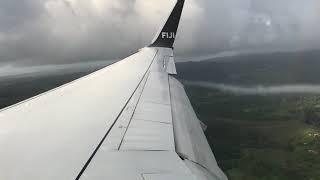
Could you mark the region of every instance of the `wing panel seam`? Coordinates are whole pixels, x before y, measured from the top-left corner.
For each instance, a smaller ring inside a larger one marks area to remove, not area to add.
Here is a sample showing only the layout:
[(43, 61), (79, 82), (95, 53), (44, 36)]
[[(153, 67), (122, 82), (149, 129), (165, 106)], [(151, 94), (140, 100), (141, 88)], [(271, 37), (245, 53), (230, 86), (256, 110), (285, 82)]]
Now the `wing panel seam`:
[(144, 85), (143, 84), (143, 89), (140, 95), (135, 107), (133, 112), (130, 118), (130, 120), (123, 136), (117, 150), (119, 151), (123, 143), (125, 137), (132, 121), (134, 115), (136, 110), (141, 98), (146, 85), (150, 76), (149, 77), (150, 73), (150, 70), (148, 73), (148, 76)]
[(79, 180), (84, 172), (87, 168), (90, 163), (100, 148), (108, 135), (113, 128), (116, 123), (121, 115), (122, 113), (125, 109), (134, 95), (137, 90), (145, 77), (149, 72), (150, 68), (154, 61), (158, 53), (158, 50), (157, 50), (151, 62), (144, 75), (141, 79), (141, 80), (138, 84), (136, 88), (124, 106), (113, 123), (95, 149), (83, 167), (77, 176), (75, 180)]

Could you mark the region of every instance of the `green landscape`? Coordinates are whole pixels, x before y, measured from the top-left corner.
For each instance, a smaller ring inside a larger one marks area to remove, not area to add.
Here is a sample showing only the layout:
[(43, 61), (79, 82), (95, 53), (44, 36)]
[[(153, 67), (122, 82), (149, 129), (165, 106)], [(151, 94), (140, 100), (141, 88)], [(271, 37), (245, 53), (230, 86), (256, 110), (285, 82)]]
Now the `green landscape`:
[(198, 116), (208, 127), (206, 134), (219, 164), (230, 180), (320, 180), (320, 93), (277, 93), (265, 94), (261, 93), (249, 94), (225, 91), (222, 89), (197, 85), (197, 82), (220, 83), (250, 88), (257, 85), (263, 87), (293, 84), (308, 84), (315, 85), (320, 84), (319, 59), (319, 51), (312, 51), (308, 52), (282, 53), (238, 56), (214, 59), (201, 62), (192, 62), (178, 63), (178, 76), (184, 83), (186, 91)]
[(199, 117), (208, 127), (206, 134), (220, 166), (227, 174), (230, 180), (292, 180), (316, 180), (320, 178), (320, 129), (313, 124), (307, 122), (310, 117), (318, 117), (316, 105), (320, 103), (320, 96), (314, 95), (238, 95), (222, 92), (217, 90), (186, 85), (186, 90)]

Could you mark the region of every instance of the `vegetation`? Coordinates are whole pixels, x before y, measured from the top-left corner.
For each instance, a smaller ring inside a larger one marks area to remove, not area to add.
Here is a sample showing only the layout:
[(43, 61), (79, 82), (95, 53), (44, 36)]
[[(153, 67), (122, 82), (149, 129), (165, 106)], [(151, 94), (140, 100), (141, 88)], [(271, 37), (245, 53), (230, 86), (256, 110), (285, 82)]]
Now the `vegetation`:
[(207, 136), (210, 143), (213, 149), (219, 164), (227, 174), (230, 180), (305, 180), (315, 180), (320, 179), (320, 129), (315, 125), (318, 123), (307, 123), (310, 122), (318, 122), (319, 116), (318, 114), (319, 96), (298, 94), (294, 95), (270, 95), (266, 96), (252, 95), (236, 95), (215, 90), (193, 86), (186, 86), (187, 92), (200, 119), (208, 125)]

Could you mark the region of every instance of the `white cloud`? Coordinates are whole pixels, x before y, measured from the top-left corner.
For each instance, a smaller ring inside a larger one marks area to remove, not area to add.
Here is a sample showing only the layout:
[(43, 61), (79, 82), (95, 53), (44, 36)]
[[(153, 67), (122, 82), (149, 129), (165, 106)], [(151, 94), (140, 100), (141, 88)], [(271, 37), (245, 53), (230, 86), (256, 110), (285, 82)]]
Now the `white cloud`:
[[(17, 1), (3, 0), (0, 3), (0, 62), (12, 63), (12, 62), (37, 64), (60, 63), (66, 63), (76, 61), (86, 61), (94, 59), (104, 59), (123, 57), (149, 43), (174, 4), (174, 0), (32, 0), (21, 0)], [(320, 1), (316, 0), (303, 1), (299, 0), (272, 0), (268, 1), (254, 0), (187, 0), (176, 45), (177, 54), (181, 56), (200, 55), (228, 50), (253, 49), (272, 47), (272, 49), (313, 48), (320, 44), (320, 24), (320, 11), (316, 8), (320, 7)], [(255, 22), (255, 17), (263, 17), (261, 22)]]

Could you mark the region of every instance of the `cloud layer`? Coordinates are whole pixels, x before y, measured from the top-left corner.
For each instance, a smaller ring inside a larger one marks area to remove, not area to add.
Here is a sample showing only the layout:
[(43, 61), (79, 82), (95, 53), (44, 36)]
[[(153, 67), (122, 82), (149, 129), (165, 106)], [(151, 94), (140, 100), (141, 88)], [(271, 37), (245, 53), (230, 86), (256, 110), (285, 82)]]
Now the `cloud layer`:
[[(174, 4), (174, 0), (44, 0), (0, 0), (0, 63), (35, 64), (68, 63), (82, 61), (109, 59), (123, 57), (148, 44), (151, 40), (157, 29)], [(194, 56), (230, 50), (255, 49), (312, 49), (316, 49), (320, 44), (320, 10), (320, 1), (316, 0), (303, 1), (299, 0), (208, 0), (186, 0), (186, 5), (176, 45), (177, 54), (181, 56)]]
[(320, 86), (318, 85), (296, 84), (291, 85), (273, 86), (259, 86), (261, 85), (247, 87), (243, 86), (239, 86), (224, 84), (214, 83), (202, 82), (198, 82), (186, 81), (183, 83), (190, 85), (207, 88), (214, 89), (235, 94), (244, 95), (260, 95), (281, 94), (320, 94)]

